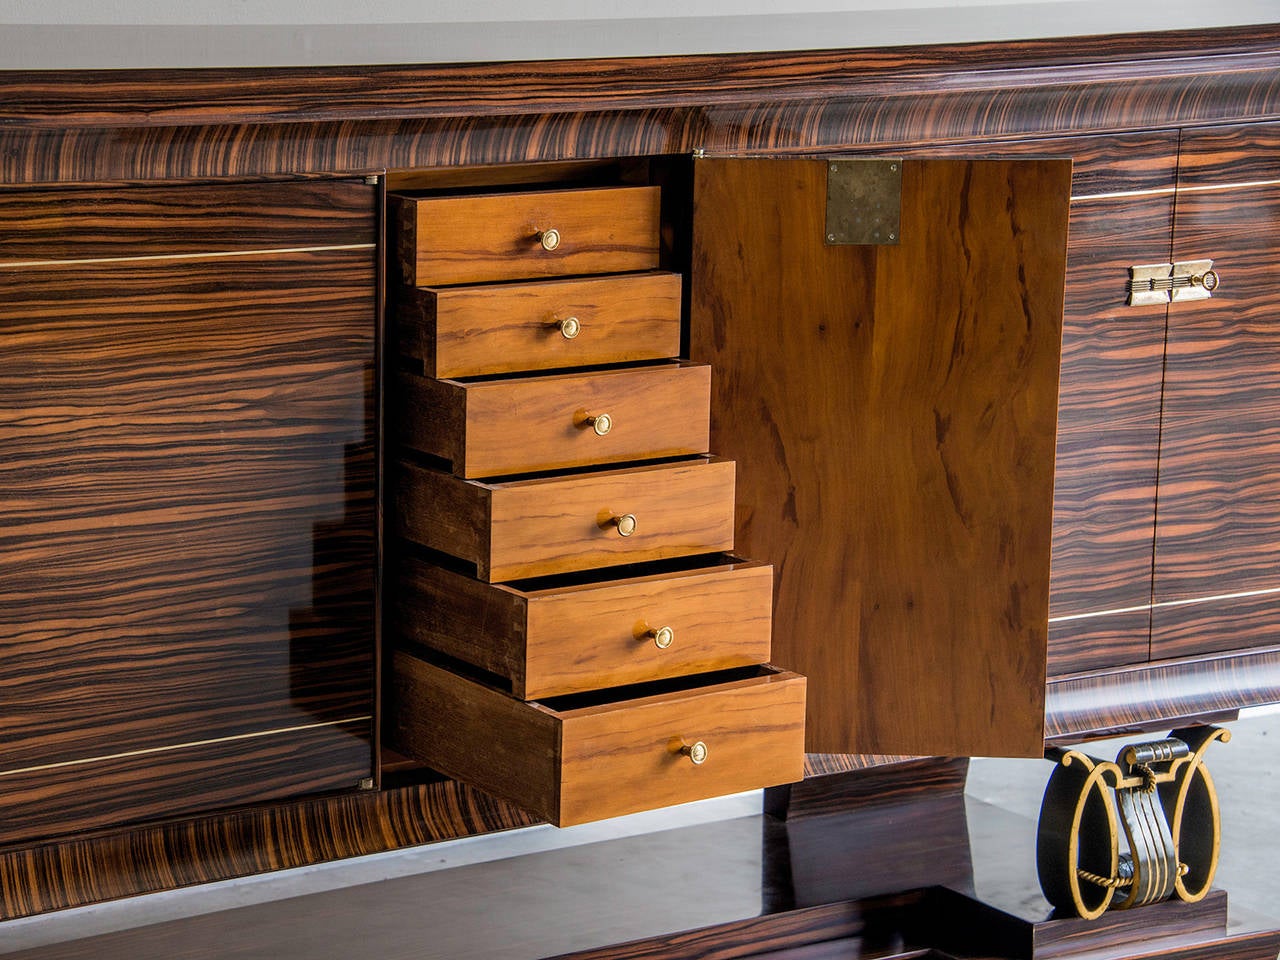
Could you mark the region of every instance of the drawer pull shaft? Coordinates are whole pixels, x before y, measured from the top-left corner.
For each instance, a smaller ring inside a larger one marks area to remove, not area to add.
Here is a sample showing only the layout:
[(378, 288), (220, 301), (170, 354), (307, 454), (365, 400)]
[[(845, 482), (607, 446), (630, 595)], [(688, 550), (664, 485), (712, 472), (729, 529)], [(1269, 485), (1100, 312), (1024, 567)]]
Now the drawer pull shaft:
[(608, 524), (615, 526), (619, 535), (623, 537), (629, 537), (636, 531), (637, 525), (637, 518), (632, 514), (626, 514), (618, 516), (613, 516), (608, 520)]
[(583, 417), (581, 422), (583, 426), (590, 426), (595, 434), (600, 437), (606, 436), (612, 430), (612, 420), (610, 415), (606, 413), (595, 415), (587, 415)]
[(561, 242), (561, 236), (558, 230), (552, 229), (538, 232), (537, 237), (543, 249), (549, 252), (555, 251), (559, 246)]
[(574, 316), (572, 316), (555, 321), (554, 325), (559, 331), (563, 338), (567, 340), (573, 340), (579, 335), (581, 328), (581, 324), (578, 318)]
[(674, 632), (672, 628), (668, 626), (661, 626), (663, 627), (651, 628), (645, 632), (644, 637), (653, 640), (654, 644), (660, 649), (666, 649), (670, 647), (674, 640)]
[(699, 740), (691, 744), (682, 745), (680, 752), (682, 755), (687, 756), (694, 765), (700, 765), (704, 763), (708, 756), (708, 748), (705, 742)]

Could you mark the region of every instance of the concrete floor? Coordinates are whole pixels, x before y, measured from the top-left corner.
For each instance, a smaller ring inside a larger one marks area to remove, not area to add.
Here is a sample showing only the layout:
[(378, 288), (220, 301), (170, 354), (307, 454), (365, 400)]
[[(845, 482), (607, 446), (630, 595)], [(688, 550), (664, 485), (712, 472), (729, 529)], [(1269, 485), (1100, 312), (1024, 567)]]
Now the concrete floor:
[[(0, 955), (42, 948), (39, 957), (82, 956), (74, 941), (193, 918), (190, 933), (235, 927), (240, 945), (257, 943), (254, 924), (261, 924), (261, 943), (283, 936), (291, 943), (315, 938), (314, 956), (376, 955), (385, 960), (400, 955), (400, 944), (378, 944), (370, 955), (369, 929), (315, 923), (314, 916), (336, 910), (371, 917), (383, 911), (392, 922), (449, 892), (479, 903), (501, 904), (504, 909), (449, 930), (434, 930), (428, 955), (493, 960), (555, 953), (589, 945), (603, 930), (619, 941), (652, 934), (651, 920), (631, 931), (636, 915), (617, 906), (643, 900), (669, 920), (671, 931), (753, 915), (760, 905), (760, 796), (758, 792), (566, 830), (537, 827), (143, 897), (0, 924)], [(1230, 892), (1232, 909), (1280, 916), (1280, 806), (1277, 802), (1277, 770), (1280, 766), (1280, 711), (1253, 711), (1232, 725), (1233, 741), (1213, 748), (1207, 760), (1222, 799), (1224, 849), (1216, 884)], [(967, 792), (969, 805), (989, 804), (1018, 814), (1015, 836), (1007, 825), (998, 840), (1034, 856), (1035, 820), (1049, 767), (1045, 762), (978, 759), (972, 763)], [(538, 913), (549, 896), (575, 898), (592, 922), (552, 933), (545, 944), (521, 944), (519, 935), (529, 910)], [(629, 864), (609, 891), (582, 882), (602, 856)], [(656, 877), (643, 864), (670, 864), (691, 843), (701, 844), (697, 870)], [(1089, 753), (1110, 759), (1124, 741), (1090, 744)], [(513, 876), (537, 878), (520, 886), (535, 891), (516, 900), (509, 895)], [(418, 943), (404, 947), (406, 956), (423, 957)], [(711, 890), (704, 877), (743, 879), (718, 882)], [(169, 949), (157, 932), (157, 957)], [(975, 862), (975, 883), (981, 891), (984, 880)], [(251, 908), (276, 902), (270, 911)]]

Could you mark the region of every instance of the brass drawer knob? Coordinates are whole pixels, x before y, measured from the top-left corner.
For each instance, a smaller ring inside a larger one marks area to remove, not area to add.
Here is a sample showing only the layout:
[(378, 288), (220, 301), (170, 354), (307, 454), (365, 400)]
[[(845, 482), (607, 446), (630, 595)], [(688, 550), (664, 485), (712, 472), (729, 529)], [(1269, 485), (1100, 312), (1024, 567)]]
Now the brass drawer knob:
[(645, 638), (652, 639), (655, 645), (660, 649), (666, 649), (670, 647), (674, 640), (674, 632), (672, 628), (668, 626), (648, 629), (644, 635)]
[(699, 740), (691, 744), (687, 744), (682, 746), (680, 751), (682, 755), (687, 756), (694, 765), (701, 765), (707, 760), (708, 754), (708, 748), (705, 742)]
[(616, 527), (618, 534), (623, 537), (630, 537), (636, 531), (637, 525), (637, 518), (632, 514), (626, 514), (618, 516), (614, 516), (609, 519), (608, 523)]
[(612, 420), (610, 415), (606, 413), (595, 415), (587, 415), (583, 417), (581, 422), (583, 426), (590, 426), (595, 434), (600, 437), (606, 436), (612, 430)]
[(561, 236), (558, 230), (554, 229), (548, 229), (537, 234), (537, 237), (543, 249), (549, 252), (554, 251), (558, 248), (561, 242)]
[(559, 331), (563, 338), (567, 340), (573, 340), (579, 335), (581, 328), (581, 323), (577, 317), (572, 316), (562, 319), (556, 320), (554, 325)]

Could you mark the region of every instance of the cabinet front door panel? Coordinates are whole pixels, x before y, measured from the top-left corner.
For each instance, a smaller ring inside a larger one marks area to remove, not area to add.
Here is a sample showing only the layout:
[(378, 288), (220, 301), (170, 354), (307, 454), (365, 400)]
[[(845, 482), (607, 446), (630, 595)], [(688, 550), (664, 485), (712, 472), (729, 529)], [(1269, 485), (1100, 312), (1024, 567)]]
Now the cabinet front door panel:
[[(135, 211), (111, 256), (59, 259), (80, 249), (49, 236), (49, 255), (0, 268), (0, 758), (0, 842), (314, 790), (350, 789), (371, 770), (374, 481), (372, 402), (375, 294), (374, 189), (361, 183), (328, 184), (335, 210), (364, 206), (339, 235), (298, 250), (306, 230), (295, 221), (325, 217), (312, 183), (257, 185), (258, 205), (296, 223), (291, 251), (275, 249), (277, 234), (262, 236), (263, 249), (225, 249), (217, 210), (224, 201), (233, 222), (245, 204), (246, 186), (188, 186), (189, 203), (206, 212), (202, 227), (179, 206), (166, 221), (169, 191), (122, 188), (102, 209)], [(70, 233), (114, 229), (72, 194), (10, 197)], [(173, 230), (175, 256), (166, 256), (159, 238)]]
[[(1280, 244), (1280, 124), (1186, 134), (1175, 227), (1174, 260), (1212, 259), (1222, 281), (1211, 299), (1171, 304), (1159, 485), (1152, 651), (1156, 659), (1262, 644), (1274, 639), (1280, 627), (1280, 329), (1277, 325), (1280, 291), (1276, 273)], [(1242, 166), (1242, 155), (1255, 158)]]
[(828, 163), (814, 160), (706, 159), (696, 160), (690, 356), (713, 365), (712, 448), (740, 460), (736, 548), (776, 566), (774, 660), (810, 677), (807, 748), (811, 753), (1038, 754), (1042, 751), (1055, 429), (1070, 172), (1068, 161), (904, 161), (902, 167), (900, 238), (886, 247), (828, 244), (825, 222)]

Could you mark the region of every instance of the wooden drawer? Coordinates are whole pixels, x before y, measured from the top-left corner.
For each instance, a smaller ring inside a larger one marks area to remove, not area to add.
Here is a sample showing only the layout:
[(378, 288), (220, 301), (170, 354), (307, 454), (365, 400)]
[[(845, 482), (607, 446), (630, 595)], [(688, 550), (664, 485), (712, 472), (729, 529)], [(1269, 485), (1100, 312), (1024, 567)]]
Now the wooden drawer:
[(391, 197), (399, 264), (404, 282), (415, 287), (649, 270), (658, 268), (660, 209), (660, 188), (648, 186), (558, 190), (437, 197)]
[(653, 272), (625, 275), (427, 289), (402, 288), (396, 295), (394, 335), (398, 354), (421, 362), (420, 372), (429, 377), (452, 378), (672, 358), (680, 354), (681, 277), (676, 273)]
[(653, 367), (467, 382), (429, 379), (412, 374), (401, 375), (399, 395), (392, 412), (400, 422), (400, 439), (414, 449), (446, 459), (459, 477), (486, 477), (627, 461), (693, 455), (707, 452), (709, 444), (710, 366), (681, 363)]
[[(412, 541), (476, 564), (479, 578), (493, 582), (636, 562), (733, 550), (735, 464), (715, 458), (499, 483), (466, 480), (403, 460), (392, 480), (395, 530)], [(636, 520), (634, 533), (624, 538), (611, 519), (631, 514)]]
[(523, 581), (508, 585), (488, 584), (411, 556), (403, 556), (393, 591), (397, 635), (443, 652), (509, 681), (513, 695), (525, 700), (768, 662), (770, 647), (773, 568), (766, 564), (742, 561), (690, 568), (687, 562), (670, 571), (606, 580), (600, 573)]
[[(402, 650), (394, 654), (393, 701), (390, 722), (393, 747), (441, 772), (508, 799), (562, 827), (802, 779), (804, 754), (805, 678), (768, 667), (731, 672), (725, 681), (699, 687), (695, 681), (671, 682), (658, 692), (632, 699), (616, 699), (610, 694), (583, 695), (526, 703), (428, 663)], [(680, 750), (700, 742), (706, 746), (705, 761), (697, 765)]]

